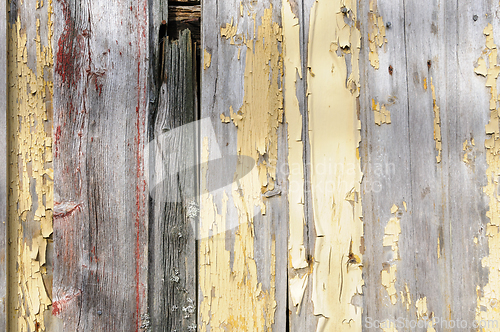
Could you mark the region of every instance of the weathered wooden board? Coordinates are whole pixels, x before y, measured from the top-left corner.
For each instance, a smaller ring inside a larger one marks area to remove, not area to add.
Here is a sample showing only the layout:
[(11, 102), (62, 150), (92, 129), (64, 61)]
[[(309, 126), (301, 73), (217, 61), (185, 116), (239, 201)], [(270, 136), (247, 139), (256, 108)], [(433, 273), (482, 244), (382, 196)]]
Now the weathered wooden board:
[[(360, 58), (361, 84), (360, 110), (362, 126), (362, 136), (361, 157), (363, 168), (363, 204), (364, 244), (363, 275), (365, 284), (363, 298), (363, 328), (372, 328), (375, 322), (382, 322), (388, 319), (395, 321), (397, 318), (414, 319), (414, 308), (409, 313), (406, 309), (406, 294), (405, 284), (414, 281), (413, 259), (403, 256), (413, 251), (411, 208), (412, 208), (410, 138), (407, 90), (407, 58), (405, 44), (405, 10), (403, 1), (384, 1), (380, 0), (360, 3), (362, 27), (362, 54)], [(405, 298), (401, 297), (402, 290)]]
[(44, 3), (11, 1), (9, 5), (8, 38), (8, 120), (7, 120), (9, 152), (7, 177), (9, 182), (8, 209), (8, 321), (7, 331), (46, 330), (49, 324), (52, 289), (52, 265), (51, 258), (53, 199), (52, 180), (53, 176), (52, 163), (52, 42), (52, 5), (50, 1)]
[(287, 245), (286, 240), (286, 170), (282, 169), (286, 156), (286, 136), (282, 123), (281, 65), (280, 58), (281, 25), (280, 14), (281, 5), (280, 1), (230, 2), (205, 2), (202, 7), (202, 44), (203, 60), (201, 102), (201, 119), (208, 118), (212, 123), (202, 127), (202, 160), (199, 256), (199, 326), (201, 331), (220, 331), (227, 329), (262, 331), (273, 329), (280, 330), (286, 326)]
[(7, 136), (7, 80), (7, 5), (5, 0), (0, 0), (0, 49), (2, 50), (0, 54), (0, 330), (6, 330), (6, 322), (7, 314), (6, 310), (7, 292), (7, 209), (7, 195), (8, 191), (7, 182)]
[(54, 231), (55, 253), (52, 314), (63, 320), (63, 330), (80, 331), (136, 331), (150, 324), (147, 304), (148, 248), (148, 195), (146, 183), (144, 152), (148, 137), (147, 125), (148, 97), (148, 32), (149, 26), (148, 1), (116, 2), (59, 0), (54, 3), (54, 17), (54, 66), (54, 194), (55, 198)]
[[(482, 287), (484, 272), (481, 263), (486, 247), (485, 235), (487, 206), (482, 191), (485, 173), (484, 153), (485, 127), (488, 121), (488, 99), (480, 88), (482, 84), (474, 72), (474, 64), (484, 46), (481, 39), (484, 26), (474, 22), (472, 14), (448, 2), (430, 2), (424, 12), (420, 2), (405, 2), (407, 66), (411, 160), (411, 185), (412, 189), (411, 222), (411, 247), (402, 252), (402, 262), (408, 261), (406, 271), (414, 270), (407, 275), (409, 287), (415, 302), (427, 303), (428, 315), (441, 319), (466, 321), (470, 327), (478, 313), (477, 292)], [(475, 42), (476, 47), (466, 43), (459, 45), (463, 38)], [(467, 2), (470, 8), (480, 9), (476, 2)], [(481, 240), (474, 243), (475, 236)], [(463, 161), (466, 151), (469, 156)], [(460, 95), (468, 95), (467, 100)], [(472, 276), (468, 271), (474, 270)]]
[[(8, 159), (0, 165), (0, 215), (8, 216), (8, 236), (0, 239), (0, 328), (14, 331), (263, 330), (316, 331), (367, 330), (384, 321), (423, 322), (423, 329), (439, 330), (457, 319), (470, 325), (476, 320), (499, 319), (496, 291), (500, 284), (498, 176), (500, 172), (497, 79), (499, 70), (497, 55), (499, 5), (484, 1), (375, 1), (280, 0), (203, 3), (201, 120), (194, 127), (184, 126), (197, 120), (196, 49), (184, 34), (180, 42), (159, 43), (168, 30), (169, 2), (157, 0), (123, 3), (93, 0), (57, 0), (52, 2), (10, 1), (8, 24), (0, 12), (0, 42), (8, 47), (8, 57), (0, 53), (0, 117), (0, 134), (8, 138), (0, 143), (0, 151)], [(199, 10), (199, 1), (175, 1), (169, 19), (182, 19)], [(156, 187), (147, 188), (147, 181), (169, 178)], [(5, 220), (0, 218), (0, 234), (7, 233)], [(160, 156), (152, 154), (160, 140)], [(200, 189), (197, 180), (197, 163), (200, 168)], [(444, 323), (426, 323), (433, 317)]]
[(196, 140), (198, 136), (194, 124), (196, 116), (196, 62), (190, 30), (185, 30), (180, 33), (178, 40), (165, 39), (164, 44), (162, 85), (160, 89), (159, 102), (154, 125), (154, 139), (151, 143), (150, 156), (150, 170), (155, 183), (149, 183), (152, 200), (152, 206), (148, 253), (150, 257), (148, 285), (149, 295), (148, 303), (150, 308), (151, 328), (155, 331), (177, 331), (196, 330), (196, 256), (196, 211), (198, 207), (197, 199), (196, 152)]
[[(313, 257), (315, 241), (315, 233), (311, 195), (310, 176), (310, 154), (309, 125), (306, 82), (307, 72), (310, 12), (314, 1), (298, 1), (283, 1), (283, 13), (284, 45), (283, 49), (284, 57), (284, 107), (288, 133), (288, 143), (289, 185), (290, 189), (288, 196), (290, 207), (288, 247), (290, 251), (290, 256), (288, 277), (289, 281), (288, 303), (289, 307), (289, 331), (311, 331), (316, 329), (318, 317), (314, 315), (314, 308), (311, 301), (312, 291), (312, 285), (310, 276), (313, 266)], [(299, 114), (294, 116), (294, 100), (289, 98), (289, 93), (296, 97)], [(297, 21), (287, 21), (288, 10)], [(298, 246), (302, 246), (303, 253), (296, 251)], [(298, 255), (299, 260), (297, 264), (293, 262)], [(294, 144), (298, 152), (294, 155)], [(294, 209), (292, 204), (300, 204)], [(287, 68), (292, 65), (296, 68)], [(302, 207), (302, 211), (296, 210)]]

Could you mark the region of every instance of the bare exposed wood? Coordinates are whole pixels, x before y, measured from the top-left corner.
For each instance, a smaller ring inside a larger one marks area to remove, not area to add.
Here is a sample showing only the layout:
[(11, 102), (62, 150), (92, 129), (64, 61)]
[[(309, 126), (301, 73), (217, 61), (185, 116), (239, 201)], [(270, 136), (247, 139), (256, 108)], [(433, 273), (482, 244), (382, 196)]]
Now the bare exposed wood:
[[(363, 310), (364, 326), (372, 320), (382, 320), (399, 318), (414, 319), (415, 302), (409, 305), (410, 311), (406, 311), (406, 305), (401, 303), (401, 291), (405, 294), (405, 284), (414, 281), (413, 272), (413, 259), (407, 256), (413, 251), (411, 211), (412, 205), (410, 153), (407, 87), (407, 70), (405, 40), (404, 1), (391, 2), (379, 0), (373, 5), (361, 1), (360, 12), (360, 22), (368, 22), (382, 18), (387, 42), (381, 49), (375, 44), (379, 59), (379, 68), (375, 70), (370, 61), (370, 40), (368, 35), (379, 34), (378, 28), (362, 23), (362, 51), (360, 59), (361, 86), (360, 109), (362, 132), (361, 158), (363, 167), (363, 188), (364, 254), (363, 267), (365, 283), (363, 299)], [(383, 246), (386, 226), (391, 218), (398, 218), (401, 229), (398, 243), (401, 260), (391, 246)], [(382, 282), (382, 270), (389, 271), (391, 266), (396, 266), (397, 305), (393, 304), (388, 291)], [(390, 124), (376, 124), (375, 119), (374, 104), (384, 105), (390, 113)], [(397, 206), (395, 214), (390, 208)]]
[(151, 192), (153, 201), (152, 206), (154, 215), (150, 229), (149, 245), (150, 265), (149, 301), (151, 310), (151, 326), (154, 331), (182, 331), (196, 329), (196, 225), (195, 220), (198, 207), (196, 196), (195, 140), (197, 136), (193, 122), (196, 116), (195, 73), (196, 66), (190, 31), (184, 30), (177, 41), (165, 40), (163, 60), (163, 80), (160, 91), (159, 108), (156, 114), (153, 145), (155, 161), (150, 171), (155, 179), (155, 185)]
[(0, 235), (0, 326), (0, 330), (6, 330), (6, 326), (7, 314), (6, 310), (7, 298), (7, 258), (7, 193), (7, 144), (8, 140), (7, 129), (7, 41), (7, 4), (5, 0), (0, 0), (0, 50), (2, 50), (0, 53)]
[(52, 313), (63, 321), (65, 331), (136, 331), (149, 325), (147, 301), (148, 251), (148, 194), (146, 184), (144, 152), (148, 139), (147, 122), (148, 100), (148, 0), (131, 3), (62, 0), (54, 2), (54, 43), (55, 47), (54, 82), (54, 189), (57, 212), (54, 216), (54, 230), (55, 258)]

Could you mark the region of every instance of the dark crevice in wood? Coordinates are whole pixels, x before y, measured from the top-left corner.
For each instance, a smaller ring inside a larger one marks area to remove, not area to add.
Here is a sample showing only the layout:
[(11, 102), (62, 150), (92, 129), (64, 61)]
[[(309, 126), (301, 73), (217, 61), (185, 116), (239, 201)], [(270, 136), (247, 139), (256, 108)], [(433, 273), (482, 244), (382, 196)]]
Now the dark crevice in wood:
[(200, 46), (201, 37), (200, 33), (201, 29), (201, 6), (199, 5), (188, 4), (180, 3), (177, 2), (173, 3), (169, 3), (168, 26), (168, 36), (172, 39), (178, 39), (179, 33), (188, 28), (191, 32), (193, 42)]

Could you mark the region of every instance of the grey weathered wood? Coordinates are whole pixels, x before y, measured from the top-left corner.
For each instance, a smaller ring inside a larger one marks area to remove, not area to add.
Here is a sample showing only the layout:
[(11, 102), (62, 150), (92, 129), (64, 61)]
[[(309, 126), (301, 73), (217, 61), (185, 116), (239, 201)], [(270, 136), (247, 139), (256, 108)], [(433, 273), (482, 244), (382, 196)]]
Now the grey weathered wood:
[[(485, 215), (487, 207), (483, 192), (485, 168), (484, 150), (485, 126), (488, 122), (488, 98), (482, 81), (474, 74), (474, 63), (479, 56), (485, 41), (482, 31), (486, 25), (484, 18), (479, 22), (473, 22), (473, 14), (468, 8), (478, 10), (480, 16), (497, 11), (498, 5), (487, 5), (470, 1), (457, 5), (445, 1), (428, 2), (425, 10), (420, 10), (423, 4), (412, 0), (404, 4), (407, 21), (406, 38), (408, 77), (412, 191), (413, 198), (412, 215), (412, 237), (413, 245), (406, 257), (413, 260), (412, 266), (418, 266), (412, 281), (416, 297), (427, 297), (428, 308), (437, 317), (446, 317), (472, 322), (475, 318), (475, 308), (476, 286), (484, 283), (484, 274), (480, 259), (484, 256), (487, 241), (481, 240), (477, 246), (472, 242), (475, 236), (484, 240), (487, 219)], [(422, 81), (425, 76), (428, 82), (432, 76), (436, 94), (436, 103), (440, 108), (442, 144), (442, 162), (437, 164), (435, 158), (432, 93), (429, 86), (426, 92), (422, 87)], [(463, 162), (463, 143), (466, 139), (470, 142), (473, 137), (476, 143), (471, 168)], [(438, 238), (440, 242), (439, 254), (437, 248)]]
[[(196, 236), (193, 209), (197, 209), (196, 190), (195, 146), (196, 132), (193, 123), (197, 112), (196, 108), (195, 81), (196, 75), (195, 56), (190, 30), (185, 30), (179, 34), (179, 40), (164, 39), (163, 65), (164, 69), (159, 99), (159, 107), (155, 118), (153, 148), (155, 152), (154, 167), (150, 169), (156, 179), (154, 188), (151, 188), (153, 216), (150, 227), (149, 246), (150, 263), (149, 274), (149, 301), (152, 330), (157, 331), (185, 331), (196, 327)], [(192, 126), (182, 126), (190, 123)]]
[(1, 0), (0, 3), (0, 91), (0, 330), (6, 330), (6, 324), (7, 314), (6, 310), (7, 296), (7, 249), (6, 247), (7, 233), (7, 141), (8, 137), (7, 132), (7, 4), (5, 0)]
[(147, 302), (148, 251), (147, 247), (148, 211), (144, 151), (148, 139), (147, 122), (148, 100), (148, 59), (149, 53), (148, 28), (148, 0), (124, 3), (113, 2), (60, 0), (54, 2), (54, 85), (54, 189), (55, 197), (54, 234), (55, 255), (53, 290), (53, 314), (63, 320), (65, 331), (136, 331), (149, 325)]
[[(360, 101), (361, 133), (362, 137), (360, 151), (363, 175), (363, 190), (362, 194), (364, 233), (363, 277), (365, 281), (363, 292), (363, 323), (365, 327), (372, 319), (381, 322), (387, 319), (394, 320), (398, 318), (414, 319), (414, 298), (411, 312), (407, 311), (405, 305), (401, 304), (400, 290), (404, 289), (405, 282), (411, 283), (414, 279), (413, 259), (407, 256), (413, 251), (411, 208), (412, 210), (410, 139), (407, 88), (407, 70), (405, 40), (405, 15), (404, 1), (390, 1), (380, 0), (376, 2), (378, 8), (373, 14), (383, 17), (384, 23), (391, 22), (390, 28), (386, 29), (387, 44), (378, 49), (380, 63), (378, 71), (370, 64), (368, 33), (372, 33), (368, 24), (361, 24), (362, 38), (362, 47), (360, 57), (360, 80), (361, 86)], [(391, 248), (383, 246), (385, 228), (389, 220), (396, 215), (391, 213), (391, 208), (395, 203), (399, 208), (397, 214), (400, 218), (401, 232), (398, 242), (401, 260), (394, 259)], [(398, 304), (393, 305), (385, 288), (382, 284), (381, 271), (391, 265), (397, 265), (396, 281)], [(380, 105), (384, 104), (391, 113), (391, 124), (376, 125), (372, 105), (373, 100)], [(368, 22), (370, 9), (368, 2), (360, 2), (359, 18), (361, 22)], [(404, 208), (403, 202), (406, 202), (408, 211)], [(392, 76), (389, 70), (390, 65), (392, 69)]]
[[(254, 51), (243, 44), (243, 35), (248, 39), (254, 39), (254, 20), (251, 16), (255, 14), (255, 27), (261, 26), (264, 9), (272, 8), (272, 21), (280, 23), (281, 1), (270, 0), (256, 2), (244, 1), (240, 2), (210, 1), (204, 2), (202, 6), (202, 56), (205, 51), (211, 55), (211, 62), (208, 68), (202, 69), (201, 106), (201, 119), (209, 118), (216, 137), (206, 136), (202, 128), (202, 140), (207, 137), (211, 154), (217, 145), (222, 159), (237, 155), (238, 128), (232, 123), (223, 123), (220, 118), (221, 112), (228, 117), (231, 106), (236, 113), (244, 101), (245, 62), (249, 52)], [(262, 216), (258, 208), (254, 208), (253, 224), (254, 252), (245, 256), (254, 256), (257, 268), (258, 282), (262, 284), (262, 290), (266, 292), (274, 292), (276, 302), (273, 329), (282, 330), (287, 325), (287, 259), (288, 255), (287, 244), (287, 222), (286, 175), (283, 166), (286, 159), (286, 132), (281, 124), (277, 130), (278, 148), (278, 168), (275, 192), (269, 198), (263, 197), (266, 208), (266, 214)], [(215, 190), (210, 191), (218, 213), (226, 214), (225, 247), (230, 253), (232, 268), (235, 250), (235, 239), (240, 221), (233, 197), (233, 191), (230, 179), (235, 175), (236, 165), (232, 160), (227, 168), (221, 169), (216, 162), (207, 164), (207, 186)], [(221, 28), (231, 23), (238, 29), (235, 43), (231, 45), (231, 40), (221, 36)], [(223, 302), (230, 301), (230, 306), (237, 308), (238, 302), (246, 299), (224, 298), (214, 300)], [(275, 290), (270, 288), (272, 276), (270, 269), (273, 263), (276, 263)], [(235, 321), (240, 317), (240, 322), (253, 313), (234, 312)], [(223, 190), (228, 195), (227, 212), (222, 209)], [(202, 303), (205, 297), (213, 296), (199, 291), (198, 303)], [(233, 325), (227, 321), (228, 328), (243, 329), (243, 325)], [(203, 264), (203, 251), (200, 247), (199, 265)], [(271, 251), (273, 241), (276, 246), (275, 256)], [(200, 275), (199, 279), (201, 285), (207, 276)], [(211, 263), (224, 265), (224, 261)], [(259, 311), (254, 313), (259, 316), (263, 314)], [(239, 12), (242, 5), (243, 15)]]

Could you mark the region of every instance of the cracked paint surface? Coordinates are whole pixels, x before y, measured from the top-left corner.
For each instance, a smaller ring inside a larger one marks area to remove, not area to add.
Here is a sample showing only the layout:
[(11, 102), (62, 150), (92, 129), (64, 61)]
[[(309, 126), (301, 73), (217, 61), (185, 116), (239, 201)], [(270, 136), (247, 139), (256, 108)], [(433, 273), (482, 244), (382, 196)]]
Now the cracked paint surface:
[[(237, 154), (252, 157), (258, 164), (248, 175), (233, 183), (230, 195), (224, 192), (220, 201), (207, 191), (207, 169), (202, 167), (202, 177), (201, 220), (199, 255), (199, 280), (202, 297), (200, 308), (200, 331), (225, 331), (230, 330), (253, 331), (269, 331), (272, 327), (276, 307), (275, 292), (275, 238), (271, 239), (270, 288), (265, 290), (259, 281), (255, 259), (254, 236), (254, 213), (257, 208), (263, 216), (267, 212), (263, 194), (274, 189), (276, 177), (277, 143), (277, 129), (283, 118), (283, 103), (280, 83), (282, 72), (282, 64), (278, 44), (282, 38), (282, 32), (278, 23), (272, 21), (273, 7), (265, 9), (261, 18), (257, 19), (253, 16), (255, 26), (258, 30), (254, 32), (254, 38), (245, 38), (246, 48), (244, 94), (242, 106), (236, 113), (230, 107), (230, 118), (237, 132)], [(229, 209), (236, 209), (238, 217), (238, 226), (235, 233), (234, 247), (227, 251), (225, 239), (228, 221), (226, 217)], [(231, 40), (230, 44), (234, 44), (237, 28), (232, 22), (221, 29), (221, 36)], [(209, 152), (208, 140), (204, 137), (202, 153), (202, 161), (208, 161)], [(238, 163), (236, 167), (236, 173), (246, 166)]]
[[(37, 3), (37, 7), (47, 12), (47, 23), (41, 23), (40, 19), (36, 17), (36, 36), (34, 40), (29, 40), (19, 14), (14, 25), (9, 25), (8, 40), (9, 54), (8, 58), (9, 104), (9, 177), (10, 181), (9, 202), (9, 311), (8, 315), (9, 331), (45, 331), (45, 315), (51, 305), (51, 279), (47, 273), (46, 257), (47, 247), (52, 233), (53, 197), (52, 140), (52, 107), (53, 85), (50, 79), (53, 65), (52, 42), (52, 1)], [(33, 43), (36, 50), (36, 59), (28, 59), (28, 49)], [(41, 31), (48, 31), (46, 46), (42, 41)], [(35, 68), (30, 68), (29, 63), (35, 63)], [(40, 24), (48, 24), (43, 29)]]
[[(497, 293), (500, 288), (500, 236), (499, 232), (500, 222), (500, 203), (497, 198), (498, 178), (498, 174), (500, 174), (500, 160), (499, 156), (500, 148), (500, 133), (498, 119), (498, 110), (497, 79), (500, 72), (500, 67), (497, 62), (498, 48), (494, 41), (493, 26), (489, 23), (483, 32), (486, 37), (486, 45), (478, 61), (478, 66), (474, 71), (479, 75), (486, 77), (485, 87), (489, 88), (490, 94), (489, 111), (490, 117), (489, 122), (485, 128), (487, 138), (485, 141), (487, 168), (486, 172), (487, 180), (487, 184), (483, 189), (484, 193), (489, 197), (489, 210), (485, 213), (489, 220), (486, 229), (486, 233), (488, 240), (489, 255), (482, 259), (482, 267), (489, 269), (488, 282), (482, 289), (478, 286), (478, 294), (476, 316), (476, 321), (489, 320), (500, 320), (500, 314), (497, 304), (499, 298)], [(492, 331), (495, 329), (486, 327), (483, 331)]]
[(360, 141), (360, 122), (357, 115), (357, 98), (359, 94), (359, 72), (360, 32), (356, 26), (356, 1), (331, 0), (317, 0), (311, 9), (308, 51), (308, 109), (311, 152), (311, 180), (313, 211), (316, 236), (312, 282), (313, 286), (312, 299), (314, 306), (314, 315), (319, 317), (317, 331), (360, 331), (362, 327), (361, 318), (362, 310), (352, 303), (352, 298), (362, 293), (362, 256), (360, 248), (363, 231), (360, 190), (360, 184), (362, 177), (358, 150)]

